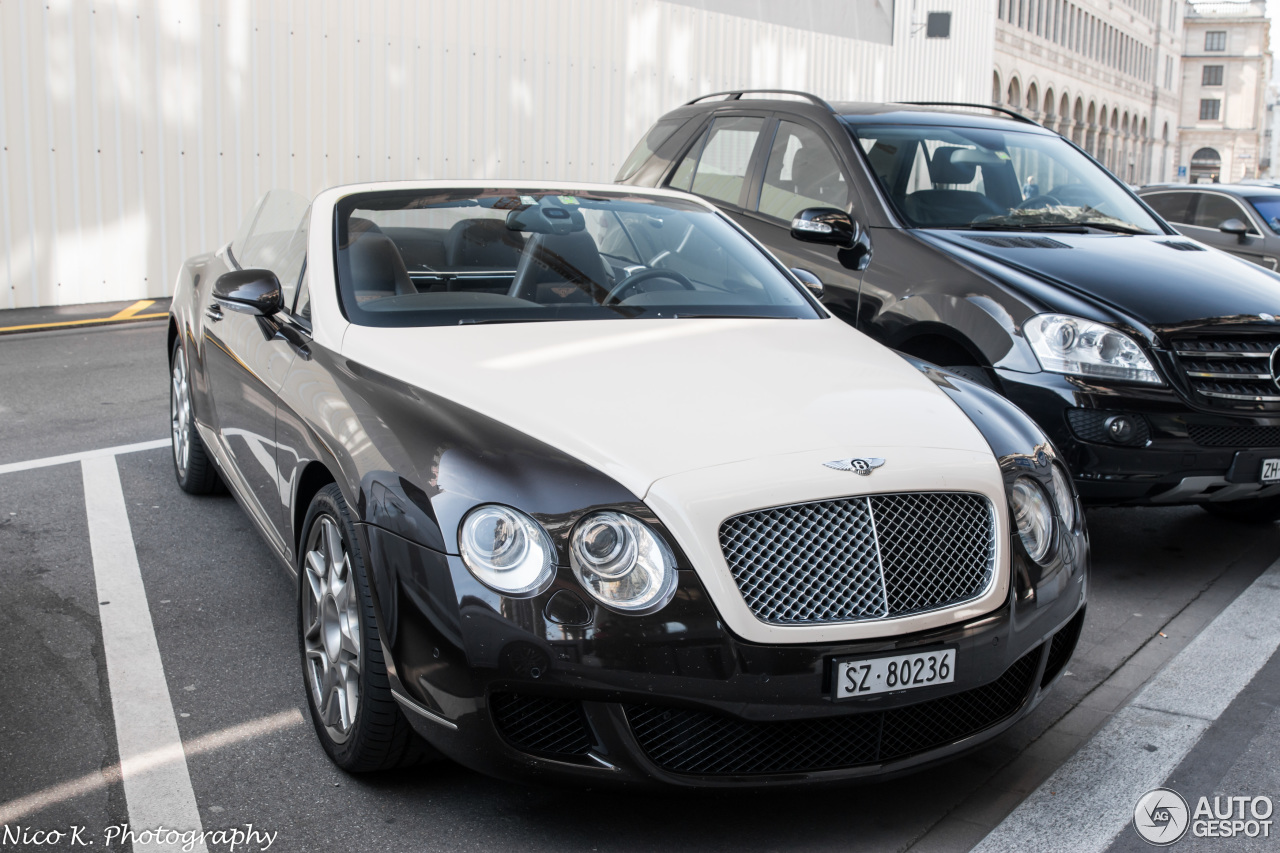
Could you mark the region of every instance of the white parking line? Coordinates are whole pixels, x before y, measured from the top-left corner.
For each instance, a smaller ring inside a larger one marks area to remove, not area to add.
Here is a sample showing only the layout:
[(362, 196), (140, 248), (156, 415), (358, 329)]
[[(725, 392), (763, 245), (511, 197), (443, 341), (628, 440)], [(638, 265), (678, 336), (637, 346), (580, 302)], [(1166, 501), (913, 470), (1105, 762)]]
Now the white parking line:
[[(103, 642), (124, 789), (131, 827), (135, 832), (162, 827), (199, 832), (202, 826), (156, 640), (115, 457), (101, 454), (81, 459), (90, 544), (98, 594)], [(181, 842), (173, 845), (161, 844), (148, 845), (148, 851), (178, 851), (184, 848)], [(202, 839), (186, 850), (208, 852)]]
[(974, 848), (972, 853), (1029, 853), (1033, 851), (1104, 851), (1131, 820), (1139, 797), (1162, 783), (1280, 646), (1280, 562), (1276, 562), (1226, 608), (1095, 735)]
[(13, 463), (0, 464), (0, 474), (20, 471), (106, 457), (113, 457), (120, 454), (156, 449), (172, 445), (170, 438), (87, 451)]

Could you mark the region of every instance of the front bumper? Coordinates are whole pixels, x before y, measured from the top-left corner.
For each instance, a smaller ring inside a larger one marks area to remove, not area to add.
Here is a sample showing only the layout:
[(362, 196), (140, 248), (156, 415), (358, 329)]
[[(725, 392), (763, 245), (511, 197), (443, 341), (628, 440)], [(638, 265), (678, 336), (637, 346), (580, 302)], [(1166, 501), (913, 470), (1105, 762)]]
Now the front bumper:
[[(431, 551), (378, 528), (362, 527), (368, 542), (379, 625), (396, 696), (420, 735), (453, 760), (484, 773), (511, 778), (568, 777), (588, 782), (657, 783), (678, 786), (750, 786), (838, 781), (903, 772), (956, 755), (996, 736), (1030, 711), (1067, 663), (1083, 620), (1087, 586), (1088, 545), (1084, 529), (1074, 532), (1052, 566), (1042, 568), (1014, 556), (1009, 600), (983, 617), (929, 632), (848, 643), (759, 645), (741, 641), (725, 628), (693, 570), (681, 569), (678, 593), (666, 608), (650, 616), (621, 616), (591, 605), (568, 569), (562, 569), (551, 589), (534, 599), (507, 599), (479, 585), (457, 558)], [(941, 649), (956, 648), (956, 682), (838, 701), (832, 699), (833, 660)]]
[[(998, 369), (1002, 392), (1036, 421), (1054, 443), (1069, 468), (1082, 501), (1091, 505), (1167, 505), (1239, 500), (1280, 495), (1280, 486), (1264, 486), (1258, 481), (1263, 458), (1280, 457), (1280, 417), (1196, 410), (1185, 402), (1174, 389), (1122, 385), (1100, 386), (1075, 378), (1049, 373), (1028, 374)], [(1138, 433), (1127, 443), (1113, 442), (1102, 428), (1106, 417), (1115, 414), (1129, 416), (1138, 426)]]

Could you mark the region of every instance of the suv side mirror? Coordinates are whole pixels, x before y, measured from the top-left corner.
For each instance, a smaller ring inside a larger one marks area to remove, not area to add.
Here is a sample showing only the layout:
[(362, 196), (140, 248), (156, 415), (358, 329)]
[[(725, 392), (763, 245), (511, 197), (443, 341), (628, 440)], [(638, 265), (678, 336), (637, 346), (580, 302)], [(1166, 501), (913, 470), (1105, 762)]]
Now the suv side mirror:
[(1231, 218), (1221, 223), (1218, 227), (1222, 233), (1236, 235), (1242, 243), (1248, 232), (1248, 227), (1244, 222), (1237, 218)]
[(847, 248), (853, 245), (859, 234), (859, 227), (846, 212), (836, 208), (809, 208), (799, 211), (793, 218), (791, 224), (791, 236), (800, 241), (828, 244)]
[(283, 297), (280, 284), (274, 272), (264, 269), (235, 270), (224, 274), (214, 282), (213, 297), (234, 310), (264, 316), (271, 316), (283, 309)]

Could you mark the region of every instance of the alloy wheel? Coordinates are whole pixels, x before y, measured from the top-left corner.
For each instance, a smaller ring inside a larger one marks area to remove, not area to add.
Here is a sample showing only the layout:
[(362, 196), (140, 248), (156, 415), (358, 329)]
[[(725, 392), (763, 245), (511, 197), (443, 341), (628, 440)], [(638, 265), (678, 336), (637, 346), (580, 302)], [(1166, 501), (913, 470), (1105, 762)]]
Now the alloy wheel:
[(176, 348), (171, 371), (171, 424), (173, 453), (178, 475), (181, 480), (186, 476), (191, 454), (191, 435), (192, 421), (189, 383), (183, 350), (180, 346)]
[(360, 674), (363, 668), (358, 590), (352, 573), (350, 556), (344, 545), (338, 523), (331, 515), (323, 514), (316, 518), (309, 534), (303, 573), (303, 638), (306, 674), (313, 704), (331, 739), (336, 743), (346, 742), (355, 723), (360, 703)]

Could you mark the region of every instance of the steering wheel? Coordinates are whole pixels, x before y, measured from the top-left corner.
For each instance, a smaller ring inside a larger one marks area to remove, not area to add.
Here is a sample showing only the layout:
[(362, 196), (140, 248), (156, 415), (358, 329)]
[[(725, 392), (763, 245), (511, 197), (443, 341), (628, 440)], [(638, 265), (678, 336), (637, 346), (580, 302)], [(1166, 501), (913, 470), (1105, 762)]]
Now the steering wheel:
[(680, 284), (684, 289), (692, 291), (696, 290), (695, 285), (683, 274), (670, 270), (649, 268), (633, 273), (614, 286), (605, 297), (601, 304), (603, 306), (610, 304), (624, 289), (637, 285), (641, 282), (653, 278), (666, 278)]
[(1099, 199), (1099, 193), (1095, 190), (1082, 184), (1063, 184), (1050, 190), (1050, 194), (1060, 199), (1067, 204), (1075, 206), (1093, 206)]
[(1052, 205), (1059, 206), (1063, 203), (1057, 197), (1050, 193), (1045, 193), (1028, 198), (1016, 205), (1016, 209), (1024, 210), (1045, 208)]

